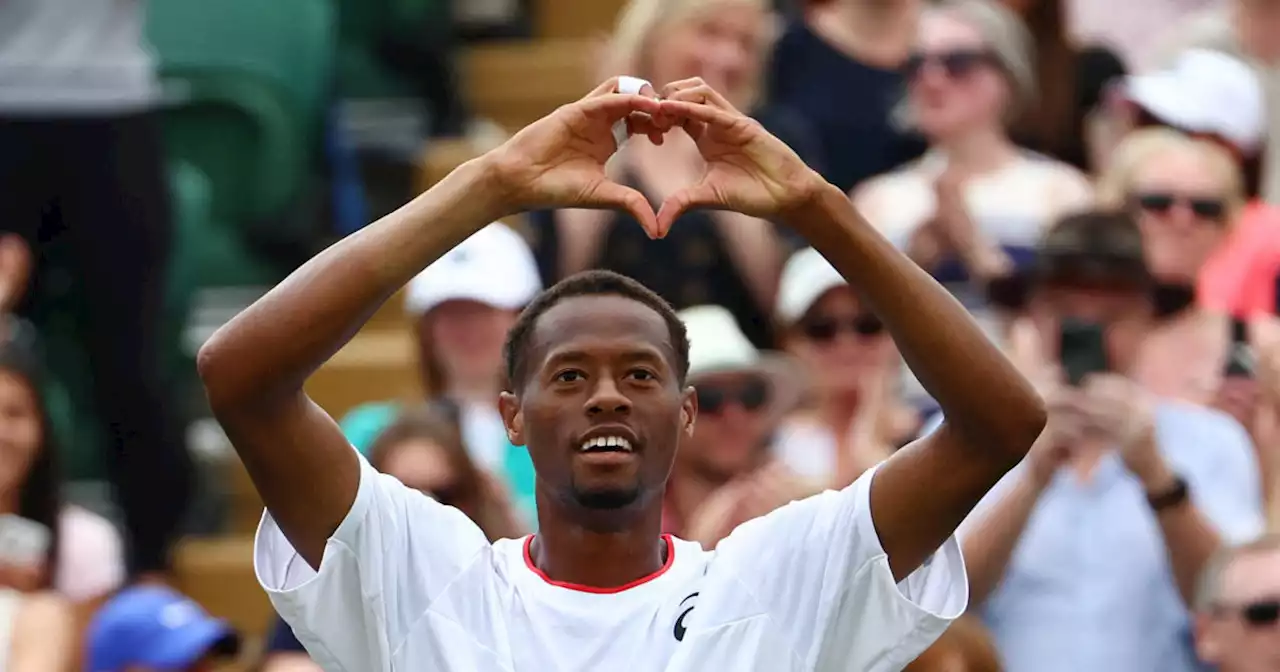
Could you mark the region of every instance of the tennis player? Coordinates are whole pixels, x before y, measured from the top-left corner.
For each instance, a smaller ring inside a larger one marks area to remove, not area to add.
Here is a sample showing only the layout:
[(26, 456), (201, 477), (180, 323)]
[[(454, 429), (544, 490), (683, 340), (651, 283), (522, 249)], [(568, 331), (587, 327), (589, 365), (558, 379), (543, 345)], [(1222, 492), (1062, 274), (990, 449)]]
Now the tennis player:
[[(782, 143), (696, 78), (641, 93), (623, 77), (523, 129), (501, 147), (463, 166), (400, 209), (318, 255), (216, 333), (200, 352), (199, 366), (213, 410), (238, 451), (267, 507), (254, 550), (257, 574), (276, 607), (317, 662), (328, 672), (506, 672), (899, 670), (929, 646), (967, 606), (965, 571), (953, 531), (982, 496), (1026, 454), (1045, 422), (1041, 401), (948, 293), (866, 224), (841, 191), (825, 182)], [(720, 208), (783, 222), (803, 235), (858, 289), (886, 324), (913, 370), (947, 413), (943, 428), (909, 446), (850, 486), (792, 504), (740, 527), (713, 551), (660, 533), (662, 493), (681, 439), (692, 432), (698, 411), (696, 392), (685, 384), (689, 342), (670, 306), (647, 289), (615, 273), (591, 272), (566, 279), (533, 300), (510, 333), (506, 352), (510, 381), (500, 403), (510, 440), (528, 448), (537, 471), (538, 534), (491, 544), (466, 516), (376, 472), (348, 445), (335, 423), (304, 394), (303, 384), (401, 285), (481, 227), (529, 208), (625, 208), (654, 236), (662, 236), (687, 208)], [(659, 143), (667, 133), (687, 133), (695, 140), (707, 167), (700, 181), (666, 199), (656, 214), (643, 194), (609, 181), (603, 166), (615, 151), (617, 124)]]

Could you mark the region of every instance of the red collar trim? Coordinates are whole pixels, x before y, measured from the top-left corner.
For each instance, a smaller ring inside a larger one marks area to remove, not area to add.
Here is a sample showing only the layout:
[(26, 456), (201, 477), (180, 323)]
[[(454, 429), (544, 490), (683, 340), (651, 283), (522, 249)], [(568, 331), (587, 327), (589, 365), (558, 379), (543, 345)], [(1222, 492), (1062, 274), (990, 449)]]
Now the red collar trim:
[(664, 534), (660, 536), (665, 542), (667, 546), (666, 560), (662, 567), (650, 574), (620, 586), (603, 588), (553, 580), (535, 565), (531, 556), (531, 545), (535, 535), (529, 535), (525, 540), (523, 547), (523, 557), (526, 565), (531, 571), (545, 582), (554, 586), (580, 592), (595, 594), (614, 594), (626, 591), (654, 580), (666, 573), (674, 565), (675, 547), (671, 535)]

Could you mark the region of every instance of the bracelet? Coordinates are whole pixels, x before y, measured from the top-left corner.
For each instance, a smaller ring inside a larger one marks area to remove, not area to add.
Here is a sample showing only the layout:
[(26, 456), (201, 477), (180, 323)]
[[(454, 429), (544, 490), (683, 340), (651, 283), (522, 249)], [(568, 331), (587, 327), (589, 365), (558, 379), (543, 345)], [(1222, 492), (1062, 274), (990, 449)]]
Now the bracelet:
[(1188, 500), (1189, 496), (1189, 486), (1186, 480), (1180, 476), (1176, 476), (1173, 482), (1165, 491), (1147, 495), (1148, 502), (1153, 511), (1160, 512), (1179, 505)]

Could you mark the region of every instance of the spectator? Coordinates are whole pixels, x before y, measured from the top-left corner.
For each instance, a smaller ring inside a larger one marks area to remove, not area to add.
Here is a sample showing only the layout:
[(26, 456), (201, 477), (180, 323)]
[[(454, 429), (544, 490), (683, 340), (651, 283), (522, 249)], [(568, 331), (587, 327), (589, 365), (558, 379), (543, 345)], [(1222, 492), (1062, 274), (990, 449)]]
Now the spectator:
[[(480, 231), (417, 276), (407, 287), (405, 309), (415, 322), (422, 386), (428, 397), (450, 399), (460, 407), (462, 434), (468, 453), (477, 466), (504, 479), (520, 503), (521, 511), (532, 518), (532, 472), (526, 451), (510, 446), (496, 403), (505, 382), (502, 348), (507, 332), (526, 303), (542, 288), (533, 255), (522, 237), (504, 224), (494, 224)], [(400, 402), (378, 402), (353, 409), (341, 423), (352, 445), (366, 454), (376, 436), (397, 416)]]
[(1202, 660), (1211, 665), (1219, 672), (1268, 672), (1280, 666), (1280, 537), (1272, 535), (1252, 543), (1223, 549), (1205, 570), (1198, 597), (1198, 612), (1196, 626), (1196, 648)]
[(403, 411), (394, 422), (381, 433), (370, 448), (370, 462), (379, 471), (393, 476), (402, 483), (462, 512), (474, 521), (490, 541), (506, 538), (517, 538), (525, 534), (513, 511), (504, 485), (492, 475), (477, 467), (463, 445), (457, 405), (444, 399)]
[[(767, 346), (771, 338), (767, 316), (780, 264), (780, 241), (770, 223), (735, 213), (698, 211), (684, 214), (663, 240), (651, 240), (629, 214), (609, 211), (573, 210), (551, 213), (541, 229), (552, 231), (557, 246), (558, 272), (560, 278), (593, 267), (612, 269), (644, 283), (678, 308), (707, 304), (724, 306), (738, 319), (740, 327), (757, 347)], [(609, 75), (627, 73), (661, 84), (697, 76), (702, 78), (742, 110), (752, 110), (760, 98), (762, 69), (767, 52), (770, 22), (763, 0), (633, 0), (621, 12), (605, 63)], [(704, 164), (693, 141), (682, 132), (667, 134), (661, 148), (641, 137), (628, 142), (610, 164), (616, 180), (635, 187), (656, 203), (699, 178)]]
[(1143, 236), (1147, 265), (1156, 282), (1154, 314), (1160, 321), (1149, 335), (1134, 374), (1145, 387), (1161, 396), (1209, 405), (1219, 386), (1231, 336), (1228, 316), (1196, 305), (1196, 288), (1202, 269), (1229, 235), (1245, 200), (1239, 171), (1228, 152), (1211, 142), (1193, 139), (1168, 128), (1152, 128), (1131, 133), (1117, 149), (1108, 171), (1099, 179), (1099, 202), (1108, 207), (1131, 209)]
[[(168, 568), (168, 548), (179, 530), (191, 489), (191, 464), (160, 379), (158, 350), (171, 228), (167, 180), (156, 107), (159, 97), (153, 59), (142, 39), (146, 2), (80, 2), (76, 0), (12, 0), (0, 4), (0, 147), (0, 226), (23, 237), (41, 261), (64, 254), (84, 300), (83, 340), (91, 375), (94, 407), (109, 441), (106, 465), (130, 535), (129, 566), (134, 573), (164, 573)], [(25, 314), (47, 298), (36, 290), (20, 308)], [(40, 264), (34, 288), (47, 288), (42, 276), (50, 265)]]
[(199, 605), (182, 595), (161, 586), (135, 586), (122, 591), (107, 602), (93, 618), (87, 631), (87, 669), (91, 672), (132, 672), (136, 670), (175, 672), (203, 672), (212, 669), (213, 662), (237, 655), (240, 649), (240, 638), (226, 622), (210, 617)]
[(1035, 49), (1035, 69), (1039, 92), (1036, 100), (1014, 124), (1014, 136), (1022, 145), (1064, 161), (1087, 172), (1092, 166), (1087, 137), (1088, 121), (1102, 101), (1104, 88), (1114, 79), (1125, 74), (1125, 65), (1112, 49), (1087, 42), (1081, 48), (1067, 35), (1066, 16), (1071, 0), (1002, 0), (1021, 16), (1030, 32)]
[[(997, 485), (965, 522), (960, 533), (971, 585), (971, 603), (992, 631), (1008, 671), (1177, 672), (1197, 669), (1188, 636), (1189, 611), (1198, 575), (1221, 542), (1234, 543), (1258, 536), (1264, 527), (1257, 464), (1247, 436), (1235, 421), (1215, 411), (1182, 402), (1151, 399), (1128, 377), (1152, 318), (1151, 283), (1139, 228), (1129, 215), (1091, 212), (1066, 217), (1046, 232), (1029, 273), (1032, 281), (1028, 314), (1042, 340), (1039, 348), (1060, 363), (1035, 372), (1049, 411), (1048, 425), (1029, 457)], [(1086, 322), (1100, 340), (1075, 345), (1066, 326)]]
[(62, 498), (60, 478), (56, 467), (57, 451), (39, 386), (34, 355), (11, 343), (0, 347), (0, 513), (19, 516), (48, 530), (43, 561), (31, 565), (6, 567), (0, 574), (0, 587), (26, 591), (53, 589), (74, 602), (85, 603), (99, 599), (117, 588), (123, 580), (125, 571), (121, 541), (114, 527), (106, 520), (83, 508), (65, 503)]
[(50, 592), (26, 594), (6, 588), (0, 588), (0, 669), (9, 672), (70, 672), (74, 657), (75, 643), (75, 621), (72, 611), (62, 598)]
[(804, 387), (801, 372), (789, 358), (769, 353), (761, 353), (746, 339), (727, 310), (718, 306), (698, 306), (679, 312), (689, 334), (690, 350), (688, 382), (698, 391), (698, 419), (692, 436), (683, 438), (665, 494), (663, 532), (712, 545), (720, 535), (702, 530), (695, 533), (694, 516), (714, 493), (736, 482), (751, 478), (770, 462), (769, 443), (779, 420), (799, 402)]
[(919, 138), (895, 124), (891, 114), (905, 83), (901, 70), (913, 44), (923, 0), (832, 0), (810, 3), (802, 19), (791, 21), (776, 45), (769, 74), (769, 99), (775, 104), (803, 115), (813, 126), (824, 152), (821, 172), (826, 179), (846, 191), (870, 177), (892, 169), (919, 156), (925, 148)]
[(987, 284), (1012, 272), (1019, 262), (1025, 262), (1042, 230), (1060, 214), (1084, 207), (1093, 196), (1084, 176), (1066, 164), (1017, 149), (1008, 134), (1008, 124), (1033, 102), (1036, 86), (1029, 33), (1015, 14), (992, 0), (951, 0), (924, 12), (915, 53), (908, 62), (908, 96), (900, 112), (930, 140), (931, 150), (923, 159), (861, 185), (852, 196), (866, 218), (951, 290), (993, 334), (1001, 330), (995, 315), (986, 309)]
[[(1230, 54), (1248, 63), (1262, 83), (1266, 102), (1265, 122), (1267, 142), (1262, 161), (1262, 197), (1270, 205), (1280, 205), (1280, 82), (1280, 42), (1274, 38), (1280, 33), (1280, 4), (1272, 0), (1226, 0), (1186, 18), (1164, 36), (1166, 42), (1159, 53), (1158, 64), (1167, 66), (1188, 49), (1208, 49)], [(1168, 24), (1148, 24), (1158, 26)]]
[(861, 473), (887, 457), (896, 439), (919, 426), (897, 427), (897, 354), (882, 322), (863, 308), (857, 294), (816, 249), (808, 248), (792, 255), (784, 268), (775, 313), (785, 350), (800, 360), (813, 385), (807, 407), (789, 415), (782, 424), (774, 448), (781, 462), (803, 477), (837, 488), (853, 482)]

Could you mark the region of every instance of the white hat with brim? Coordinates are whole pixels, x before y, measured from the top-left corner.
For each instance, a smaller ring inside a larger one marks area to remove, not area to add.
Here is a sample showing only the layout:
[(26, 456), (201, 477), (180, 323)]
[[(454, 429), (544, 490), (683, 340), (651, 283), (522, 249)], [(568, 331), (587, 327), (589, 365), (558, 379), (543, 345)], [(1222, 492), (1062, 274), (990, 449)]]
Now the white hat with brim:
[(688, 308), (679, 312), (679, 316), (685, 325), (690, 345), (688, 379), (696, 387), (698, 380), (718, 375), (742, 374), (759, 376), (770, 385), (770, 393), (767, 408), (762, 412), (775, 418), (796, 408), (803, 397), (806, 386), (803, 370), (788, 356), (772, 352), (761, 352), (743, 334), (732, 314), (721, 306), (706, 305)]
[(775, 318), (785, 326), (790, 326), (799, 321), (822, 296), (833, 289), (848, 286), (847, 282), (833, 266), (815, 249), (811, 247), (796, 251), (787, 261), (781, 274), (775, 309)]
[(1253, 153), (1263, 144), (1266, 135), (1265, 94), (1257, 74), (1248, 64), (1225, 53), (1206, 49), (1192, 49), (1182, 53), (1170, 69), (1125, 78), (1123, 88), (1125, 97), (1163, 122), (1185, 132), (1217, 135), (1244, 152)]
[(504, 310), (518, 310), (528, 304), (543, 287), (532, 251), (522, 236), (510, 227), (500, 223), (493, 223), (475, 233), (417, 275), (409, 284), (406, 291), (405, 312), (416, 318), (449, 301), (471, 301)]

